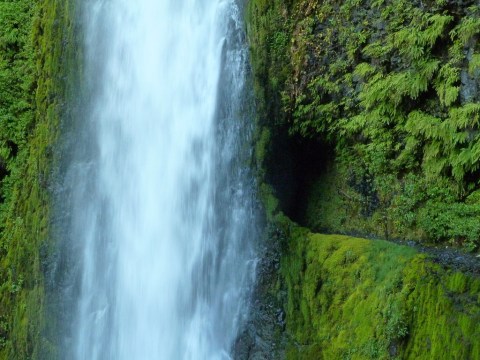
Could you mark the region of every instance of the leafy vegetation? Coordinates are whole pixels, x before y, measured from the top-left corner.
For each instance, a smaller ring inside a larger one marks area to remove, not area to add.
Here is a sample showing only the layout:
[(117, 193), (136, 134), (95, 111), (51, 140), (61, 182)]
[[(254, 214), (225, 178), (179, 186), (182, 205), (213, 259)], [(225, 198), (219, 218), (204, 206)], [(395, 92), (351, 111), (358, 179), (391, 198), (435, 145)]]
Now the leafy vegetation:
[[(285, 300), (287, 348), (287, 359), (479, 359), (480, 281), (477, 276), (446, 269), (411, 248), (380, 240), (368, 240), (346, 236), (313, 234), (318, 231), (394, 239), (398, 238), (459, 247), (468, 251), (478, 251), (480, 244), (480, 140), (479, 136), (480, 70), (479, 65), (480, 9), (476, 1), (417, 0), (322, 0), (251, 0), (248, 7), (247, 32), (250, 43), (258, 110), (256, 159), (259, 169), (260, 193), (272, 232), (269, 239), (282, 242), (280, 279), (272, 282), (272, 297)], [(281, 197), (293, 189), (295, 206), (288, 208)], [(308, 227), (303, 228), (290, 221), (281, 211)], [(324, 156), (311, 156), (318, 150), (326, 149)], [(296, 178), (296, 188), (290, 184)]]
[[(260, 115), (259, 125), (270, 131), (273, 144), (281, 134), (289, 134), (292, 139), (313, 139), (330, 145), (335, 151), (328, 164), (331, 174), (324, 174), (306, 190), (304, 215), (298, 215), (298, 220), (314, 229), (345, 233), (352, 232), (389, 238), (417, 239), (427, 242), (449, 242), (471, 251), (478, 250), (480, 244), (478, 202), (466, 199), (480, 189), (480, 67), (480, 8), (475, 1), (454, 2), (443, 0), (416, 1), (398, 0), (347, 0), (343, 1), (287, 0), (263, 1), (250, 1), (248, 28)], [(265, 146), (259, 160), (261, 166), (269, 168), (268, 152), (282, 151), (271, 144)], [(318, 184), (329, 176), (331, 187)], [(321, 166), (312, 162), (312, 168)], [(334, 214), (325, 212), (328, 207)]]
[(70, 16), (71, 5), (68, 1), (50, 0), (39, 1), (23, 0), (10, 1), (0, 0), (0, 194), (0, 359), (55, 359), (56, 353), (49, 333), (53, 319), (46, 320), (46, 294), (44, 272), (49, 260), (48, 255), (53, 246), (49, 230), (50, 201), (48, 187), (54, 165), (53, 146), (56, 140), (66, 87), (64, 79), (66, 59), (71, 58), (71, 50), (67, 45), (72, 39)]

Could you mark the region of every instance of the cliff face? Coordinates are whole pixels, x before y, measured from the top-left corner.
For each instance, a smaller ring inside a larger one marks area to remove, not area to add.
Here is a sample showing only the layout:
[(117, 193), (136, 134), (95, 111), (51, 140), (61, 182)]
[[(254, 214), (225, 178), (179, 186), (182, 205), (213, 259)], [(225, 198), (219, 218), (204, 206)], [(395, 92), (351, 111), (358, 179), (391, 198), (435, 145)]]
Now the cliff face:
[[(480, 117), (480, 6), (478, 1), (410, 1), (402, 0), (380, 1), (294, 1), (250, 1), (248, 29), (263, 127), (262, 139), (270, 137), (261, 156), (271, 183), (284, 204), (283, 209), (297, 221), (315, 230), (357, 234), (387, 238), (417, 240), (430, 243), (447, 242), (474, 252), (478, 248), (480, 235), (480, 198), (479, 185), (480, 135), (478, 128)], [(282, 167), (277, 164), (283, 148), (292, 159)], [(290, 147), (276, 146), (277, 139)]]
[(16, 1), (0, 1), (0, 317), (0, 359), (55, 359), (56, 353), (54, 345), (55, 322), (53, 318), (46, 319), (46, 315), (54, 305), (48, 295), (53, 291), (55, 246), (50, 232), (51, 208), (49, 189), (55, 167), (53, 147), (57, 137), (60, 115), (65, 114), (64, 101), (68, 85), (65, 77), (68, 59), (72, 59), (72, 34), (69, 2), (52, 0), (39, 1), (20, 0)]
[[(268, 254), (274, 265), (261, 267), (257, 300), (270, 305), (254, 306), (254, 320), (262, 317), (275, 334), (273, 349), (264, 347), (262, 340), (263, 326), (257, 333), (250, 329), (250, 348), (250, 359), (270, 355), (295, 359), (480, 358), (480, 350), (474, 341), (480, 336), (478, 322), (480, 293), (477, 258), (480, 235), (479, 131), (480, 111), (480, 1), (331, 0), (251, 0), (248, 5), (247, 32), (250, 44), (259, 116), (256, 155), (260, 181), (260, 192), (266, 211), (270, 230), (265, 237), (274, 255)], [(315, 235), (311, 232), (349, 234), (432, 245), (473, 252), (471, 271), (460, 272), (412, 248), (393, 243), (338, 236)]]

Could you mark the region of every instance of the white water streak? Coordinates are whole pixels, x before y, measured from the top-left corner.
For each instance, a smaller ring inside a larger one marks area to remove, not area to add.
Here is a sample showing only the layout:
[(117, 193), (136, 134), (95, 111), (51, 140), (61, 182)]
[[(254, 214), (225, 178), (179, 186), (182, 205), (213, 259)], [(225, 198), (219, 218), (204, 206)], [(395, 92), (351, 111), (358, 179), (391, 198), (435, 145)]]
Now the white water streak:
[[(90, 147), (87, 158), (78, 160), (72, 220), (73, 240), (80, 244), (80, 291), (73, 328), (72, 356), (79, 360), (220, 359), (227, 358), (245, 312), (249, 285), (254, 274), (252, 243), (254, 216), (251, 209), (251, 191), (238, 159), (242, 133), (247, 130), (238, 116), (244, 83), (245, 51), (241, 38), (242, 27), (237, 6), (233, 0), (93, 0), (85, 2), (86, 34), (86, 71), (93, 97), (84, 121), (91, 140), (78, 146)], [(219, 89), (230, 92), (219, 99)]]

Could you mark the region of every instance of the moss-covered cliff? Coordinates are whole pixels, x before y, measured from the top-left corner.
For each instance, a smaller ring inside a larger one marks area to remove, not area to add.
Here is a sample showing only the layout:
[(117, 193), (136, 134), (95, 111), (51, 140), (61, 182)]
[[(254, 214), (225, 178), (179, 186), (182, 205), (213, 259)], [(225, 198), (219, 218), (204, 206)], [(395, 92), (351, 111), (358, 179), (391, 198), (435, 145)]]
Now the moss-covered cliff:
[[(275, 266), (261, 266), (257, 298), (269, 305), (254, 305), (254, 324), (261, 329), (250, 337), (265, 338), (262, 324), (266, 323), (271, 333), (266, 338), (275, 345), (266, 348), (261, 341), (251, 341), (247, 357), (303, 359), (480, 359), (479, 336), (480, 290), (478, 257), (470, 256), (474, 271), (459, 271), (431, 256), (419, 253), (418, 248), (401, 246), (395, 243), (334, 235), (318, 235), (313, 232), (348, 234), (387, 239), (405, 240), (457, 249), (450, 253), (462, 260), (461, 251), (478, 253), (480, 242), (479, 162), (480, 80), (480, 5), (479, 1), (333, 0), (249, 0), (246, 31), (250, 43), (258, 111), (256, 157), (259, 170), (260, 190), (269, 223), (266, 241), (277, 255), (268, 255)], [(296, 225), (281, 212), (302, 225)]]
[[(249, 5), (248, 30), (263, 128), (262, 140), (271, 151), (261, 159), (273, 178), (290, 177), (290, 198), (282, 188), (277, 193), (285, 198), (286, 211), (297, 220), (315, 230), (358, 234), (388, 238), (414, 239), (426, 242), (448, 242), (471, 251), (478, 249), (480, 234), (479, 172), (480, 154), (480, 46), (478, 40), (480, 32), (480, 6), (478, 1), (347, 0), (343, 1), (281, 0), (270, 1), (252, 0)], [(290, 145), (293, 167), (277, 165), (283, 145), (276, 148), (277, 138)], [(267, 143), (269, 134), (276, 142)], [(295, 205), (290, 204), (292, 196), (297, 200)]]
[(49, 268), (54, 247), (49, 231), (50, 226), (51, 202), (48, 189), (54, 165), (53, 148), (58, 132), (60, 114), (65, 111), (64, 103), (67, 84), (65, 77), (68, 59), (72, 59), (73, 48), (67, 45), (72, 41), (71, 5), (69, 1), (49, 0), (22, 0), (8, 1), (0, 0), (0, 209), (0, 359), (56, 359), (56, 350), (52, 343), (55, 325), (53, 319), (46, 320), (48, 287), (46, 283), (45, 275)]

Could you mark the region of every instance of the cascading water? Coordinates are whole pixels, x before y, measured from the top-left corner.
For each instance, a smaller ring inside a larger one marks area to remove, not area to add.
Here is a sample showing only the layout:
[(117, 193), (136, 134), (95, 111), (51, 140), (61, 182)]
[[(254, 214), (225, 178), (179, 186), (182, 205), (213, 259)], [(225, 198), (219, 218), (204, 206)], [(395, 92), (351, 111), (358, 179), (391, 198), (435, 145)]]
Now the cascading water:
[(71, 198), (69, 234), (77, 277), (70, 336), (65, 342), (65, 358), (81, 360), (228, 359), (236, 336), (247, 312), (248, 299), (255, 272), (254, 249), (256, 230), (251, 176), (248, 169), (250, 123), (244, 94), (247, 58), (239, 5), (233, 0), (88, 0), (82, 4), (85, 28), (86, 106), (76, 127), (70, 166), (66, 176)]

